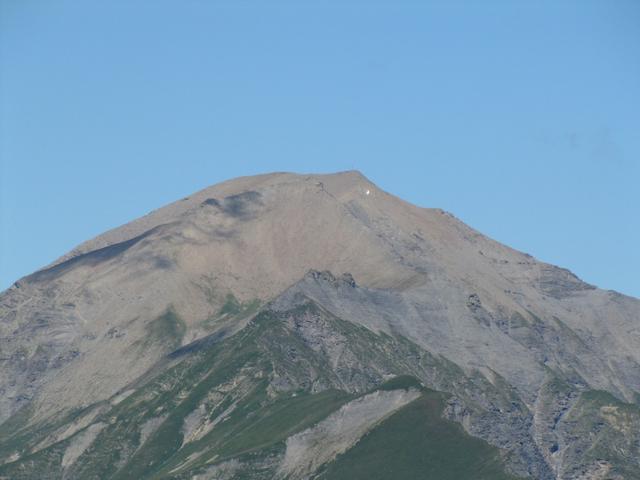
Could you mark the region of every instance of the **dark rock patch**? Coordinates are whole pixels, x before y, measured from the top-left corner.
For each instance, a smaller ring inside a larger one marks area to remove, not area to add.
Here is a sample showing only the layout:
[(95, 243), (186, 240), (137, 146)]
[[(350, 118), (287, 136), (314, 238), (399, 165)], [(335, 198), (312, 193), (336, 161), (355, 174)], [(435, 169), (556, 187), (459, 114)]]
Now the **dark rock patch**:
[(210, 198), (203, 201), (201, 205), (216, 208), (227, 216), (240, 220), (248, 220), (255, 217), (257, 208), (263, 205), (261, 198), (262, 196), (259, 192), (253, 191), (248, 191), (226, 197), (221, 201), (214, 198)]
[(23, 279), (29, 282), (42, 282), (54, 280), (61, 275), (74, 268), (82, 266), (88, 266), (92, 267), (117, 257), (142, 240), (159, 230), (164, 225), (160, 225), (149, 230), (140, 235), (125, 241), (114, 244), (76, 256), (68, 260), (53, 266), (36, 272), (28, 276)]

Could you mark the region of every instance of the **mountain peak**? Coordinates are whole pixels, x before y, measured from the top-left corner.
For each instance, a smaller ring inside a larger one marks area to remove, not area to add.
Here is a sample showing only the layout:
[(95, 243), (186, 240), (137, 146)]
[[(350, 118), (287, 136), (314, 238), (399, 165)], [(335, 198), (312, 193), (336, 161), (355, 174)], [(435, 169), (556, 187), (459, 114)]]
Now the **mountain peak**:
[[(282, 321), (273, 332), (289, 331), (302, 336), (280, 353), (278, 340), (266, 347), (282, 362), (269, 369), (268, 399), (300, 387), (311, 398), (334, 387), (351, 393), (368, 391), (390, 375), (417, 375), (425, 385), (454, 394), (446, 413), (475, 435), (508, 449), (516, 471), (548, 480), (559, 458), (555, 453), (562, 444), (554, 435), (577, 438), (572, 426), (581, 423), (570, 418), (563, 433), (546, 429), (587, 391), (607, 392), (604, 402), (634, 402), (640, 391), (640, 338), (637, 334), (640, 302), (586, 285), (565, 270), (541, 262), (490, 239), (439, 210), (419, 208), (379, 189), (357, 170), (330, 174), (277, 173), (238, 178), (211, 186), (80, 245), (51, 266), (23, 279), (17, 286), (0, 295), (0, 422), (20, 412), (29, 412), (29, 422), (39, 425), (72, 410), (117, 407), (121, 395), (138, 387), (140, 379), (227, 339), (250, 338), (257, 328), (254, 319)], [(316, 369), (295, 380), (297, 366), (326, 355), (325, 380), (318, 380)], [(189, 414), (190, 421), (215, 408), (206, 406)], [(111, 428), (107, 417), (93, 428)], [(369, 361), (372, 353), (378, 356), (373, 370)], [(304, 312), (304, 305), (316, 305), (315, 311)], [(60, 451), (46, 458), (62, 458)], [(41, 438), (32, 447), (47, 443)]]

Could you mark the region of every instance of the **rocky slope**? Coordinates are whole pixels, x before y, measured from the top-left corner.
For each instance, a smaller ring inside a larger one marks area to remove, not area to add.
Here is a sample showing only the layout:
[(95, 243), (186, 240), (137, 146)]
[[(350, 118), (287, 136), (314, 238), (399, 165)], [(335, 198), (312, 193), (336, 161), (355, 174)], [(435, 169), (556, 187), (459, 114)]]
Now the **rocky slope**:
[[(204, 190), (88, 242), (0, 294), (0, 478), (390, 478), (414, 478), (423, 471), (438, 478), (508, 478), (571, 479), (639, 478), (640, 301), (586, 284), (566, 270), (543, 263), (484, 237), (441, 210), (416, 208), (380, 190), (356, 171), (330, 175), (273, 174), (232, 180)], [(458, 444), (468, 445), (467, 449), (446, 448)]]

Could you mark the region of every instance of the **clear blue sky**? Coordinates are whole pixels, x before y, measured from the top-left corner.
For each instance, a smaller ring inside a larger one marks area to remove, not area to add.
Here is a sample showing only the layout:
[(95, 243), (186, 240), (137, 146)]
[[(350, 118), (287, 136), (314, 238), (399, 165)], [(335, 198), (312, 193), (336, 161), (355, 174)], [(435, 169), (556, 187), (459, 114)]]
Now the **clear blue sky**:
[(201, 188), (232, 177), (272, 171), (327, 172), (356, 168), (386, 190), (422, 206), (444, 208), (491, 237), (552, 263), (567, 267), (590, 283), (640, 297), (640, 1), (416, 1), (276, 2), (160, 0), (97, 1), (0, 0), (0, 289), (51, 261), (82, 241)]

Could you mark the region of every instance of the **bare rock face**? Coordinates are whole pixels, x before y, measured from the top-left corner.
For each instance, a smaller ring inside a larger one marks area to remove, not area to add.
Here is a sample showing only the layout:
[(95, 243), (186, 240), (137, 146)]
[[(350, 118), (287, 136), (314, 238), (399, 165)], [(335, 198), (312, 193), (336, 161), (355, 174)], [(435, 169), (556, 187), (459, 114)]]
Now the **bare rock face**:
[[(278, 316), (312, 303), (332, 318), (372, 333), (373, 344), (392, 337), (410, 343), (414, 352), (385, 350), (374, 372), (361, 365), (364, 353), (348, 349), (348, 335), (311, 315), (289, 315), (284, 323), (310, 348), (308, 355), (322, 355), (339, 381), (312, 372), (302, 384), (291, 373), (300, 358), (274, 366), (269, 383), (270, 399), (294, 385), (315, 395), (333, 387), (352, 395), (366, 395), (388, 375), (413, 375), (429, 388), (450, 394), (442, 415), (462, 425), (466, 432), (503, 450), (510, 474), (533, 478), (566, 479), (597, 475), (640, 475), (640, 466), (627, 461), (638, 446), (635, 430), (640, 386), (640, 301), (584, 283), (567, 270), (545, 264), (483, 236), (442, 210), (418, 208), (380, 190), (357, 171), (328, 175), (300, 175), (281, 173), (235, 179), (210, 187), (87, 242), (50, 265), (22, 279), (0, 295), (0, 429), (20, 423), (22, 429), (61, 421), (75, 411), (98, 411), (98, 405), (114, 405), (165, 370), (243, 334), (262, 311)], [(109, 433), (109, 418), (96, 418), (83, 427), (59, 457), (66, 472)], [(201, 470), (253, 472), (264, 471), (265, 479), (277, 472), (309, 472), (311, 467), (283, 469), (284, 451), (267, 455), (254, 465), (234, 456)], [(205, 424), (179, 428), (200, 441), (221, 426), (206, 419), (206, 401), (194, 407), (190, 419)], [(20, 462), (13, 444), (10, 436), (0, 436), (0, 464)], [(146, 419), (159, 429), (172, 418), (158, 412)], [(430, 371), (416, 367), (426, 355), (441, 360)], [(250, 385), (252, 367), (247, 367), (237, 384)], [(583, 435), (587, 425), (599, 425), (595, 437)], [(619, 452), (593, 446), (605, 439)], [(384, 355), (403, 367), (383, 367)], [(217, 391), (216, 401), (225, 403), (225, 395)], [(384, 418), (380, 411), (370, 418)], [(340, 454), (348, 455), (349, 443)]]

